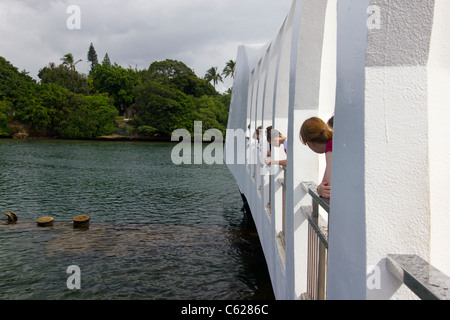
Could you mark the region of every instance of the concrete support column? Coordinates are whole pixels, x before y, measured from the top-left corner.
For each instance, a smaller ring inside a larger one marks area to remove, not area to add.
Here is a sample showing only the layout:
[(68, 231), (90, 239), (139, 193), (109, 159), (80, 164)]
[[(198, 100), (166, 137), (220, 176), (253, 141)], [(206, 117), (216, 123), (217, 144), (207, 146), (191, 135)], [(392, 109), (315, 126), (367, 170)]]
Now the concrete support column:
[(336, 75), (336, 40), (335, 36), (336, 20), (336, 0), (304, 0), (299, 2), (296, 16), (298, 28), (293, 34), (290, 76), (290, 93), (289, 97), (287, 173), (286, 240), (286, 267), (290, 273), (295, 274), (295, 280), (289, 289), (290, 293), (298, 297), (306, 291), (307, 277), (307, 246), (308, 222), (301, 212), (301, 205), (311, 205), (311, 198), (306, 195), (300, 184), (304, 181), (320, 181), (324, 171), (319, 172), (319, 159), (324, 156), (318, 155), (302, 144), (299, 137), (300, 127), (305, 120), (312, 116), (327, 115), (327, 119), (333, 114), (334, 110)]
[(434, 21), (432, 32), (428, 69), (428, 77), (429, 111), (428, 115), (429, 131), (430, 202), (431, 222), (431, 244), (430, 263), (446, 274), (450, 276), (450, 244), (448, 240), (450, 221), (450, 201), (449, 192), (450, 170), (450, 146), (447, 142), (450, 138), (450, 127), (448, 123), (450, 116), (450, 9), (448, 1), (444, 0), (435, 0)]
[[(386, 254), (416, 254), (429, 261), (430, 254), (430, 196), (433, 191), (433, 180), (430, 193), (430, 172), (435, 164), (443, 164), (433, 153), (430, 157), (430, 137), (429, 117), (437, 114), (431, 108), (433, 81), (437, 79), (428, 66), (431, 51), (430, 46), (437, 1), (431, 0), (402, 1), (398, 0), (338, 0), (338, 73), (332, 179), (332, 194), (331, 205), (328, 298), (333, 299), (365, 299), (414, 298), (413, 294), (394, 278), (386, 268)], [(366, 282), (368, 276), (375, 280), (370, 283)]]

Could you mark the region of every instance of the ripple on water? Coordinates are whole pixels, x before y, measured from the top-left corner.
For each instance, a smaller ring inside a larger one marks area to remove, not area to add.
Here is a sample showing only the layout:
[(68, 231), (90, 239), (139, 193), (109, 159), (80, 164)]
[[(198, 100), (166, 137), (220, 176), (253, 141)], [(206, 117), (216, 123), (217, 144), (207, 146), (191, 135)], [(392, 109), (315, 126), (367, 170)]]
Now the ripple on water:
[[(0, 276), (2, 290), (0, 297), (11, 299), (61, 299), (68, 298), (93, 299), (97, 298), (116, 299), (231, 299), (253, 298), (255, 288), (250, 288), (242, 258), (237, 254), (236, 243), (230, 243), (230, 238), (236, 241), (238, 229), (220, 226), (171, 225), (130, 225), (106, 223), (91, 223), (88, 229), (74, 229), (71, 223), (56, 221), (52, 227), (37, 227), (33, 221), (22, 221), (15, 224), (0, 224), (0, 241), (6, 246), (0, 259), (0, 266), (8, 266)], [(66, 268), (73, 264), (78, 265), (81, 269), (83, 290), (69, 294), (65, 284), (67, 279)]]
[[(258, 238), (242, 226), (241, 199), (234, 180), (225, 166), (190, 165), (174, 166), (170, 159), (172, 144), (75, 142), (65, 141), (22, 141), (0, 140), (0, 193), (2, 197), (0, 211), (16, 211), (20, 220), (15, 224), (0, 223), (0, 299), (262, 299), (273, 299), (270, 282)], [(81, 268), (82, 290), (74, 291), (66, 289), (67, 267), (74, 264)], [(72, 218), (81, 214), (91, 215), (91, 222), (88, 230), (72, 229)], [(53, 227), (41, 228), (36, 226), (36, 219), (43, 216), (53, 216), (55, 220)]]

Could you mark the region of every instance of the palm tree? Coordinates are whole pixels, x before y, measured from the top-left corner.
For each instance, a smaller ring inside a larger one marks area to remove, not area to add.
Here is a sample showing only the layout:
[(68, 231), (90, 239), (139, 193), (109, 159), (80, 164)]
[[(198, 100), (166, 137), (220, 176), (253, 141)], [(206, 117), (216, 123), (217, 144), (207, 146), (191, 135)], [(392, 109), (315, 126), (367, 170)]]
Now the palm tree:
[(212, 68), (208, 69), (204, 78), (207, 82), (213, 81), (214, 89), (219, 81), (222, 82), (223, 82), (222, 76), (217, 72), (218, 68), (219, 67), (210, 67)]
[(231, 76), (231, 78), (234, 78), (235, 68), (236, 62), (232, 60), (229, 60), (226, 64), (226, 66), (223, 71), (222, 74), (225, 78), (229, 76)]
[(76, 64), (77, 64), (83, 60), (80, 59), (74, 63), (74, 60), (73, 55), (70, 53), (67, 54), (63, 56), (63, 58), (59, 59), (64, 62), (61, 64), (68, 66), (71, 72), (72, 90), (74, 89), (73, 76), (75, 69)]
[(67, 53), (69, 54), (64, 55), (64, 57), (59, 60), (63, 61), (63, 65), (67, 65), (68, 66), (70, 70), (75, 71), (75, 65), (82, 61), (81, 59), (75, 62), (74, 61), (73, 55), (71, 53)]

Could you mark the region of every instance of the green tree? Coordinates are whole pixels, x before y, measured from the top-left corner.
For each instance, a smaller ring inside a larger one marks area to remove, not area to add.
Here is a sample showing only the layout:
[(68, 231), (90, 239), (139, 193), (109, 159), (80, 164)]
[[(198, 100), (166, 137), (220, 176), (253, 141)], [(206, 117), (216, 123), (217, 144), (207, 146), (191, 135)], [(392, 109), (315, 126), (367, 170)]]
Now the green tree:
[(8, 124), (11, 117), (10, 112), (11, 114), (12, 109), (11, 108), (11, 103), (8, 101), (0, 101), (0, 137), (3, 136), (9, 136), (10, 132), (9, 127), (8, 129)]
[(132, 68), (126, 69), (116, 64), (109, 66), (104, 62), (96, 66), (91, 75), (95, 89), (102, 93), (108, 93), (114, 100), (114, 104), (121, 115), (134, 103), (135, 95), (134, 91), (136, 86), (140, 83), (140, 79), (137, 73)]
[(49, 111), (46, 107), (45, 108), (42, 104), (39, 93), (40, 89), (40, 85), (35, 85), (35, 86), (26, 88), (26, 90), (23, 90), (20, 95), (15, 99), (16, 103), (14, 107), (14, 119), (22, 123), (30, 126), (33, 132), (37, 132), (44, 129), (51, 124), (51, 119)]
[(224, 103), (227, 99), (222, 96), (218, 95), (216, 96), (204, 96), (196, 100), (197, 112), (197, 120), (201, 120), (203, 123), (203, 130), (211, 129), (214, 128), (220, 130), (224, 135), (227, 126), (228, 118), (228, 112), (229, 106)]
[(104, 63), (108, 66), (111, 66), (111, 62), (108, 54), (107, 52), (104, 57), (103, 62)]
[(209, 82), (213, 81), (214, 89), (216, 86), (219, 82), (223, 82), (222, 76), (218, 72), (218, 67), (210, 67), (212, 68), (208, 69), (205, 75), (204, 79)]
[(155, 82), (148, 81), (136, 87), (136, 103), (134, 106), (136, 113), (133, 123), (136, 127), (147, 126), (155, 129), (155, 135), (170, 136), (175, 129), (184, 128), (193, 133), (193, 126), (195, 106), (193, 98), (174, 88)]
[(63, 61), (63, 65), (64, 65), (68, 66), (71, 71), (75, 71), (76, 64), (77, 64), (83, 60), (80, 59), (75, 62), (75, 61), (72, 54), (71, 53), (67, 53), (69, 54), (64, 55), (64, 57), (59, 60)]
[(92, 43), (91, 43), (89, 48), (87, 56), (87, 60), (91, 63), (91, 72), (94, 68), (98, 63), (98, 59), (97, 54), (94, 47)]
[(194, 72), (182, 62), (174, 60), (167, 59), (164, 61), (154, 62), (149, 66), (148, 73), (150, 80), (159, 82), (167, 84), (170, 83), (170, 80), (173, 80), (179, 77), (180, 75), (185, 74), (194, 75)]
[[(0, 57), (0, 135), (9, 135), (8, 124), (12, 119), (27, 125), (36, 133), (69, 138), (91, 138), (112, 133), (115, 129), (115, 118), (118, 112), (122, 113), (130, 106), (135, 107), (136, 115), (132, 123), (141, 135), (157, 135), (169, 137), (175, 129), (185, 128), (193, 132), (194, 121), (203, 121), (203, 131), (214, 128), (224, 131), (227, 123), (230, 95), (219, 95), (211, 83), (197, 77), (193, 71), (180, 61), (168, 60), (153, 63), (147, 70), (138, 71), (130, 68), (126, 69), (116, 64), (110, 65), (106, 62), (96, 65), (88, 77), (75, 71), (76, 63), (72, 55), (68, 54), (63, 58), (63, 62), (57, 67), (53, 62), (39, 71), (41, 82), (37, 83), (24, 72), (20, 72), (6, 60)], [(95, 92), (99, 94), (89, 94)]]
[(107, 95), (103, 94), (85, 96), (69, 92), (67, 96), (67, 100), (60, 110), (57, 111), (58, 115), (55, 120), (55, 129), (62, 138), (74, 138), (91, 139), (98, 136), (111, 134), (115, 128), (115, 119), (117, 112), (115, 108), (111, 103)]
[(43, 68), (39, 71), (38, 76), (42, 83), (51, 84), (57, 84), (63, 87), (76, 93), (89, 94), (90, 89), (89, 87), (88, 78), (84, 75), (70, 69), (68, 65), (61, 64), (57, 66), (52, 62), (47, 66)]
[(168, 59), (168, 60), (152, 63), (147, 71), (144, 71), (140, 73), (142, 81), (153, 81), (168, 85), (181, 91), (188, 95), (191, 95), (196, 97), (200, 97), (206, 94), (211, 95), (217, 94), (213, 86), (203, 79), (198, 78), (195, 74), (193, 70), (188, 67), (182, 62)]
[(23, 110), (23, 115), (21, 120), (29, 124), (34, 132), (41, 131), (39, 130), (44, 130), (50, 126), (51, 122), (51, 115), (48, 109), (43, 106), (39, 100), (34, 100), (29, 102), (29, 103)]
[(70, 53), (64, 55), (64, 57), (59, 60), (63, 61), (63, 63), (62, 64), (68, 67), (70, 71), (71, 75), (72, 85), (72, 90), (74, 90), (74, 74), (76, 71), (75, 69), (77, 64), (83, 60), (80, 59), (75, 62), (73, 55)]
[(230, 76), (232, 77), (230, 78), (234, 78), (235, 68), (236, 62), (232, 60), (229, 60), (226, 64), (226, 65), (222, 73), (222, 75), (226, 78)]
[(17, 68), (4, 58), (0, 56), (0, 100), (9, 100), (12, 104), (12, 109), (15, 110), (16, 108), (17, 102), (20, 97), (31, 96), (36, 83), (33, 79), (24, 72), (19, 72)]

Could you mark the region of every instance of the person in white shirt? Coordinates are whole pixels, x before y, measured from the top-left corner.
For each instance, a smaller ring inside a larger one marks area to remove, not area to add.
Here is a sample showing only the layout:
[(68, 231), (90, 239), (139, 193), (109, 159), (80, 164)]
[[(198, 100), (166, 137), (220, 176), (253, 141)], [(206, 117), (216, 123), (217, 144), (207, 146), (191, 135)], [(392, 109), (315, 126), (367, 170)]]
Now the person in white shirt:
[[(279, 147), (283, 145), (285, 153), (287, 154), (287, 137), (280, 133), (278, 130), (274, 129), (273, 130), (271, 126), (266, 129), (267, 140), (270, 145), (274, 147)], [(286, 167), (287, 163), (287, 159), (281, 160), (272, 160), (271, 158), (267, 157), (265, 160), (266, 165), (270, 166), (273, 165), (280, 165)]]

